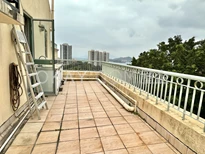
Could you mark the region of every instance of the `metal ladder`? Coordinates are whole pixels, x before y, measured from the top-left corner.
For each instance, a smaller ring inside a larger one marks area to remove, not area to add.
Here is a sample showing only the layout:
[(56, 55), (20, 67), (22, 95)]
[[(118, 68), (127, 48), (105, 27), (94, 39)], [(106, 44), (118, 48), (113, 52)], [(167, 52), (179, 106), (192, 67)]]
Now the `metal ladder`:
[[(40, 109), (44, 108), (48, 109), (47, 101), (46, 101), (45, 97), (40, 80), (36, 68), (33, 58), (31, 54), (30, 48), (28, 44), (27, 39), (23, 30), (21, 26), (19, 26), (21, 30), (17, 30), (15, 26), (13, 24), (12, 35), (12, 39), (14, 43), (16, 55), (17, 57), (18, 63), (20, 70), (23, 82), (24, 88), (26, 92), (27, 100), (30, 111), (32, 111), (31, 103), (33, 102), (35, 107), (36, 112), (39, 120), (41, 119), (40, 114)], [(32, 99), (30, 102), (27, 90), (27, 84), (31, 94)]]

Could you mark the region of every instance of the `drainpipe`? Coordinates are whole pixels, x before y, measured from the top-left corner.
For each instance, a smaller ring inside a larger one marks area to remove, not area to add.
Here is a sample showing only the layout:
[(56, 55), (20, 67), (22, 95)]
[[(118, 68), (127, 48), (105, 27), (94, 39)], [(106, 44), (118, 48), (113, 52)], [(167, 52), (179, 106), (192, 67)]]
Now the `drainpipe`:
[(135, 111), (135, 108), (130, 106), (126, 103), (117, 95), (107, 86), (99, 79), (96, 79), (102, 84), (100, 85), (104, 85), (102, 86), (107, 90), (108, 90), (109, 93), (123, 106), (126, 110), (131, 112)]
[(51, 9), (51, 17), (54, 21), (54, 0), (52, 0)]
[[(4, 149), (11, 139), (16, 132), (22, 124), (22, 123), (28, 115), (30, 112), (30, 111), (29, 109), (26, 113), (15, 128), (11, 133), (9, 136), (0, 148), (0, 153), (2, 153)], [(33, 104), (31, 108), (35, 107), (34, 106)]]

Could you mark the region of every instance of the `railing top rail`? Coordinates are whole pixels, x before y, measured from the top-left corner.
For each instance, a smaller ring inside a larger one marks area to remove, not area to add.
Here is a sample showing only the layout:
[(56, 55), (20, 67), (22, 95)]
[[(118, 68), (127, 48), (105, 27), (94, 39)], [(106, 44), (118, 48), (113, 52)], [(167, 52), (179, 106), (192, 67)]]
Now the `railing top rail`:
[(202, 77), (193, 75), (185, 74), (181, 73), (171, 72), (160, 70), (153, 69), (140, 67), (136, 66), (125, 65), (117, 63), (109, 62), (103, 62), (101, 63), (116, 65), (130, 68), (134, 69), (138, 69), (151, 72), (155, 73), (164, 74), (172, 76), (180, 77), (192, 80), (200, 81), (205, 82), (205, 77)]

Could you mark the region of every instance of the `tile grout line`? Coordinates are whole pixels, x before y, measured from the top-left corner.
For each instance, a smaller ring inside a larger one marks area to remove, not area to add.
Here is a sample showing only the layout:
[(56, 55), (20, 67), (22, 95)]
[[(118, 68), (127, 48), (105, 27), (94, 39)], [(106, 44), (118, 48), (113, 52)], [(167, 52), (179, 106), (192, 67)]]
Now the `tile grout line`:
[[(42, 127), (39, 132), (38, 131), (37, 137), (31, 150), (30, 154), (32, 154), (34, 149), (37, 144), (36, 144), (38, 139), (40, 135), (42, 130), (47, 118), (50, 111), (48, 108), (48, 113), (46, 117), (44, 122), (43, 123)], [(56, 99), (56, 96), (55, 99), (53, 101), (51, 107)]]
[[(122, 115), (119, 111), (111, 101), (110, 99), (109, 99), (110, 98), (105, 95), (108, 99), (112, 105), (114, 105), (114, 106), (123, 118), (135, 133), (145, 145), (149, 150), (152, 154), (152, 152), (151, 151), (144, 142), (138, 135), (135, 131), (130, 124), (124, 117), (124, 115)], [(118, 136), (126, 149), (127, 152), (129, 153), (129, 151), (127, 149), (128, 149), (125, 145), (120, 136), (120, 134), (118, 134), (117, 129), (116, 130), (115, 126), (111, 120), (110, 120), (112, 123), (115, 130), (118, 135)], [(106, 93), (104, 92), (103, 92), (104, 94)], [(114, 96), (113, 98), (115, 99)], [(125, 110), (124, 107), (123, 109)], [(104, 109), (104, 106), (103, 107)], [(107, 115), (107, 112), (106, 113)]]
[[(62, 114), (62, 118), (61, 118), (59, 131), (57, 140), (56, 147), (55, 154), (57, 154), (59, 143), (60, 142), (60, 138), (62, 127), (63, 120), (64, 116), (66, 103), (67, 99), (67, 92), (66, 94), (66, 98), (64, 104), (64, 109)], [(70, 83), (69, 82), (69, 84), (70, 84)]]
[[(102, 148), (104, 153), (105, 153), (105, 150), (103, 145), (102, 142), (100, 134), (97, 128), (98, 126), (97, 127), (96, 123), (92, 109), (91, 110), (94, 120), (95, 126), (98, 133), (101, 145)], [(90, 84), (90, 80), (89, 83), (88, 81), (89, 85), (97, 98), (99, 100), (95, 92), (93, 89), (92, 85)], [(88, 101), (90, 108), (91, 108), (89, 101)], [(87, 92), (86, 95), (87, 97)], [(84, 88), (85, 90), (85, 87)], [(99, 101), (99, 102), (100, 102), (101, 101)]]
[[(147, 144), (145, 144), (145, 143), (137, 133), (133, 128), (131, 125), (131, 124), (128, 120), (124, 118), (124, 115), (123, 115), (119, 112), (123, 117), (127, 123), (134, 132), (140, 139), (151, 153), (153, 154), (151, 150), (148, 148)], [(120, 133), (119, 135), (119, 136), (121, 140)], [(129, 153), (127, 149), (126, 147), (127, 152)], [(109, 97), (108, 99), (110, 100)], [(123, 109), (126, 111), (124, 108)], [(119, 111), (118, 108), (117, 110)], [(139, 147), (141, 146), (136, 146)], [(132, 148), (134, 147), (129, 147)], [(136, 123), (138, 123), (137, 121)], [(133, 115), (133, 114), (132, 113), (132, 115)], [(147, 130), (147, 132), (148, 132), (148, 131)]]
[(74, 81), (75, 82), (76, 96), (77, 112), (77, 116), (78, 126), (78, 132), (79, 140), (78, 138), (79, 142), (79, 151), (81, 154), (81, 146), (80, 133), (80, 125), (79, 112), (79, 107), (78, 94), (78, 82)]
[[(110, 118), (111, 118), (107, 113), (107, 112), (102, 104), (102, 103), (99, 99), (97, 95), (96, 95), (100, 103), (104, 110), (104, 111), (106, 114), (111, 123), (111, 124), (116, 132), (118, 137), (119, 137), (119, 138), (127, 152), (129, 153), (125, 145), (124, 144), (124, 143), (120, 137), (120, 136), (117, 131), (116, 128), (115, 128), (113, 123)], [(117, 109), (115, 106), (105, 94), (106, 93), (101, 90), (104, 95), (106, 96), (111, 104), (114, 105), (115, 109)], [(110, 151), (121, 150), (119, 149), (115, 149), (113, 150), (108, 150)], [(97, 86), (101, 89), (101, 88), (97, 83)], [(112, 136), (116, 136), (117, 135), (112, 135)], [(120, 113), (119, 111), (120, 115), (123, 115)], [(119, 117), (118, 115), (117, 117)], [(121, 149), (123, 149), (122, 147)]]

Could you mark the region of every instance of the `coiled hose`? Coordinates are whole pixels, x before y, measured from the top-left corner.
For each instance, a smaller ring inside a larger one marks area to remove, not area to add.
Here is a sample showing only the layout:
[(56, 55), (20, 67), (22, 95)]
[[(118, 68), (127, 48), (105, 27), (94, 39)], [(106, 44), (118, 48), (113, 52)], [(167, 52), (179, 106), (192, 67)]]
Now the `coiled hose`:
[(15, 111), (19, 108), (20, 104), (20, 98), (23, 93), (23, 88), (21, 86), (22, 80), (20, 76), (20, 74), (18, 70), (18, 65), (14, 64), (16, 63), (11, 63), (9, 66), (9, 71), (10, 87), (10, 98), (11, 104), (13, 111)]

